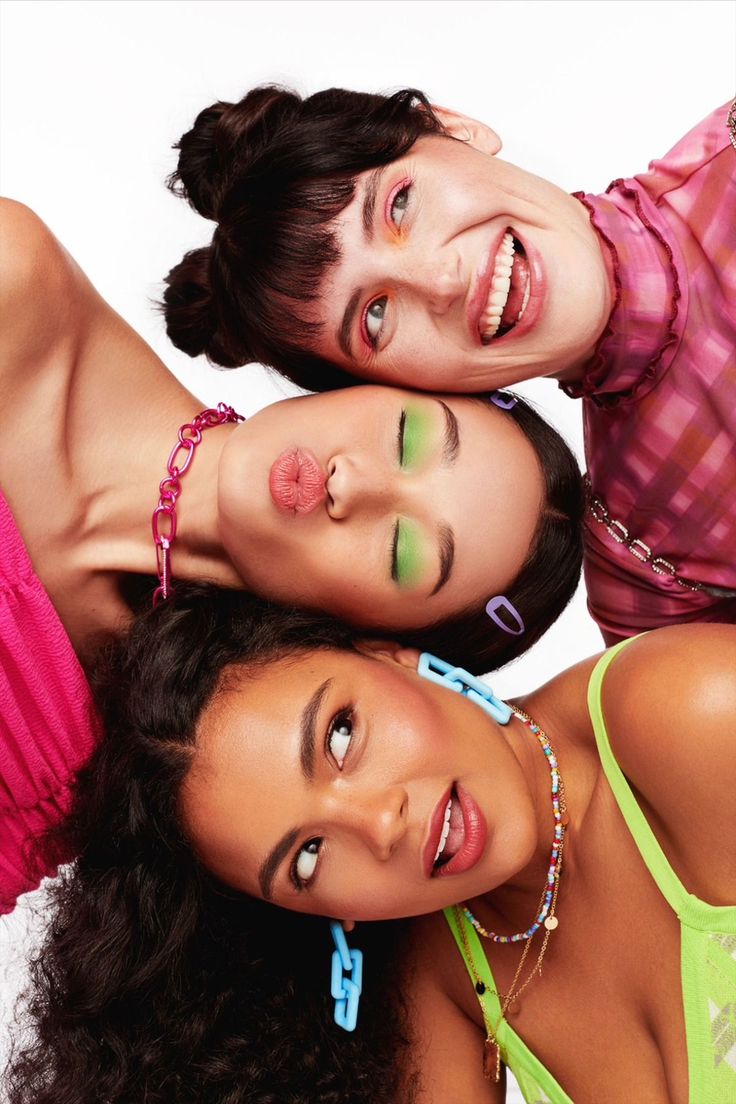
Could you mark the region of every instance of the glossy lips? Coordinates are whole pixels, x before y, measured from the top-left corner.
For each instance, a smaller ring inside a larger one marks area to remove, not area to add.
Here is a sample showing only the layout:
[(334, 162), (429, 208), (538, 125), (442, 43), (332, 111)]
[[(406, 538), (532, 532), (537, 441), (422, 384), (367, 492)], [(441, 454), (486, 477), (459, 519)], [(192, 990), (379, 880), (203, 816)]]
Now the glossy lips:
[(531, 293), (531, 267), (522, 244), (508, 228), (500, 239), (495, 240), (479, 272), (475, 288), (468, 307), (468, 320), (472, 333), (478, 335), (482, 344), (486, 345), (501, 338), (519, 325), (524, 317)]
[[(472, 797), (458, 782), (439, 801), (432, 815), (428, 839), (423, 852), (424, 872), (430, 877), (443, 877), (467, 872), (478, 862), (484, 851), (487, 838), (487, 828), (484, 816)], [(450, 798), (452, 802), (449, 823), (449, 831), (441, 854), (452, 854), (450, 860), (438, 867), (434, 865), (438, 849), (442, 846), (447, 806)]]
[(320, 465), (312, 453), (301, 448), (293, 447), (286, 450), (274, 461), (269, 474), (269, 491), (274, 504), (282, 511), (294, 514), (307, 514), (316, 508), (325, 498), (325, 475)]

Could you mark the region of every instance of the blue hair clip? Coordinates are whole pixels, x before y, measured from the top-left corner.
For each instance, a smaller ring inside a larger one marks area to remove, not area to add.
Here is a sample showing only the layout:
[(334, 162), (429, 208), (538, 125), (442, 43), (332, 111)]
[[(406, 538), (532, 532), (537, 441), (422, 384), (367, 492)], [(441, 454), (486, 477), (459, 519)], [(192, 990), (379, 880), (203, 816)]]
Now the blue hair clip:
[(336, 1000), (334, 1018), (336, 1024), (347, 1031), (352, 1031), (356, 1028), (359, 1001), (362, 989), (363, 952), (358, 949), (349, 949), (341, 922), (330, 920), (330, 927), (336, 950), (332, 953), (331, 970), (331, 995)]
[(513, 712), (511, 708), (494, 695), (492, 689), (478, 678), (461, 668), (453, 666), (425, 651), (420, 657), (417, 669), (419, 675), (456, 692), (460, 693), (473, 701), (501, 725), (508, 724)]

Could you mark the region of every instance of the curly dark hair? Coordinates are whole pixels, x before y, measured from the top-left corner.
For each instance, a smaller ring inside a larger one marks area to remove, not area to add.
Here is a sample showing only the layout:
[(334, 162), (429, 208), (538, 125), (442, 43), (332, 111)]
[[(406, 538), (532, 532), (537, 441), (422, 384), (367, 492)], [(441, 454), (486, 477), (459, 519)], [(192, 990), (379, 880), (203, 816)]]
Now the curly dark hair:
[(52, 886), (53, 914), (44, 945), (35, 960), (27, 1003), (34, 1039), (15, 1056), (7, 1076), (9, 1104), (394, 1104), (415, 1099), (416, 1078), (410, 1068), (406, 1007), (393, 965), (408, 931), (405, 922), (363, 924), (357, 940), (367, 959), (358, 1030), (348, 1035), (332, 1023), (333, 1003), (329, 995), (329, 937), (327, 921), (288, 912), (229, 890), (205, 871), (189, 843), (179, 809), (179, 793), (192, 761), (198, 721), (225, 671), (237, 664), (251, 671), (275, 658), (311, 648), (352, 649), (352, 631), (325, 617), (284, 610), (247, 594), (201, 585), (180, 586), (173, 599), (137, 619), (127, 639), (112, 643), (94, 681), (107, 735), (77, 782), (72, 814), (56, 835), (78, 859)]
[(385, 165), (404, 155), (421, 135), (445, 133), (426, 96), (416, 89), (404, 89), (388, 96), (328, 88), (304, 99), (289, 89), (269, 85), (250, 90), (238, 103), (217, 102), (202, 111), (177, 145), (180, 160), (167, 185), (176, 194), (184, 197), (199, 214), (218, 223), (210, 245), (187, 253), (167, 276), (163, 307), (168, 335), (175, 346), (192, 356), (204, 353), (215, 364), (228, 368), (259, 360), (309, 390), (326, 390), (360, 381), (308, 351), (321, 327), (308, 319), (305, 307), (317, 298), (325, 274), (341, 255), (331, 225), (354, 197), (356, 177), (363, 171)]

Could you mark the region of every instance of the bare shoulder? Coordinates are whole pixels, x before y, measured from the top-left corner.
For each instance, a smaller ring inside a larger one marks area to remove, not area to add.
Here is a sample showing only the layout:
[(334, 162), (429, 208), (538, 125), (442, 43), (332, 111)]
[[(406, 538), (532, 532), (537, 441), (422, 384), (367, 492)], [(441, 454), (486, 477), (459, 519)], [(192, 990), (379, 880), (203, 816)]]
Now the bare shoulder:
[[(700, 624), (659, 629), (633, 641), (614, 659), (605, 676), (602, 691), (603, 710), (611, 744), (621, 768), (649, 807), (681, 858), (680, 876), (690, 889), (714, 903), (729, 904), (736, 902), (736, 865), (732, 844), (736, 831), (736, 626)], [(669, 855), (677, 870), (676, 856)]]
[[(409, 1012), (413, 1039), (412, 1051), (415, 1072), (418, 1079), (417, 1104), (444, 1104), (448, 1101), (472, 1101), (478, 1104), (500, 1104), (505, 1098), (505, 1084), (496, 1084), (486, 1078), (483, 1072), (483, 1031), (456, 999), (458, 964), (464, 969), (455, 949), (452, 937), (442, 913), (416, 919), (412, 940), (413, 950), (410, 972)], [(464, 989), (472, 992), (466, 975)]]
[(78, 313), (75, 309), (82, 287), (89, 287), (83, 275), (43, 221), (29, 207), (12, 200), (0, 198), (0, 311), (4, 320), (0, 336), (6, 365), (24, 361), (28, 356), (36, 358), (61, 332), (66, 332), (74, 323)]

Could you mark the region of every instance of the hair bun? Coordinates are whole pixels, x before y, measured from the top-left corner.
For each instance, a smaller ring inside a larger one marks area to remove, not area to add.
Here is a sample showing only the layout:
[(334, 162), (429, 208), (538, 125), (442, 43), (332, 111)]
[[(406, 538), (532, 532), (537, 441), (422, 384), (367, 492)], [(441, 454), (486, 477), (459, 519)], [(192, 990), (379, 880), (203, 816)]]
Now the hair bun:
[(229, 368), (240, 366), (253, 359), (249, 347), (235, 335), (228, 336), (221, 328), (217, 298), (211, 283), (212, 245), (193, 250), (185, 254), (181, 262), (172, 268), (166, 278), (162, 305), (168, 337), (177, 348), (193, 357), (204, 353), (213, 364)]
[(285, 122), (291, 121), (300, 111), (301, 101), (297, 95), (279, 87), (270, 85), (253, 89), (238, 104), (218, 101), (200, 112), (193, 126), (174, 147), (179, 150), (177, 170), (169, 176), (168, 187), (176, 194), (185, 198), (198, 213), (208, 219), (217, 220), (224, 199), (234, 178), (246, 170), (271, 140), (275, 131)]
[(215, 311), (210, 282), (210, 247), (203, 247), (186, 253), (180, 263), (173, 267), (165, 279), (164, 306), (167, 334), (175, 346), (191, 356), (196, 356), (206, 351), (210, 345), (216, 326)]

